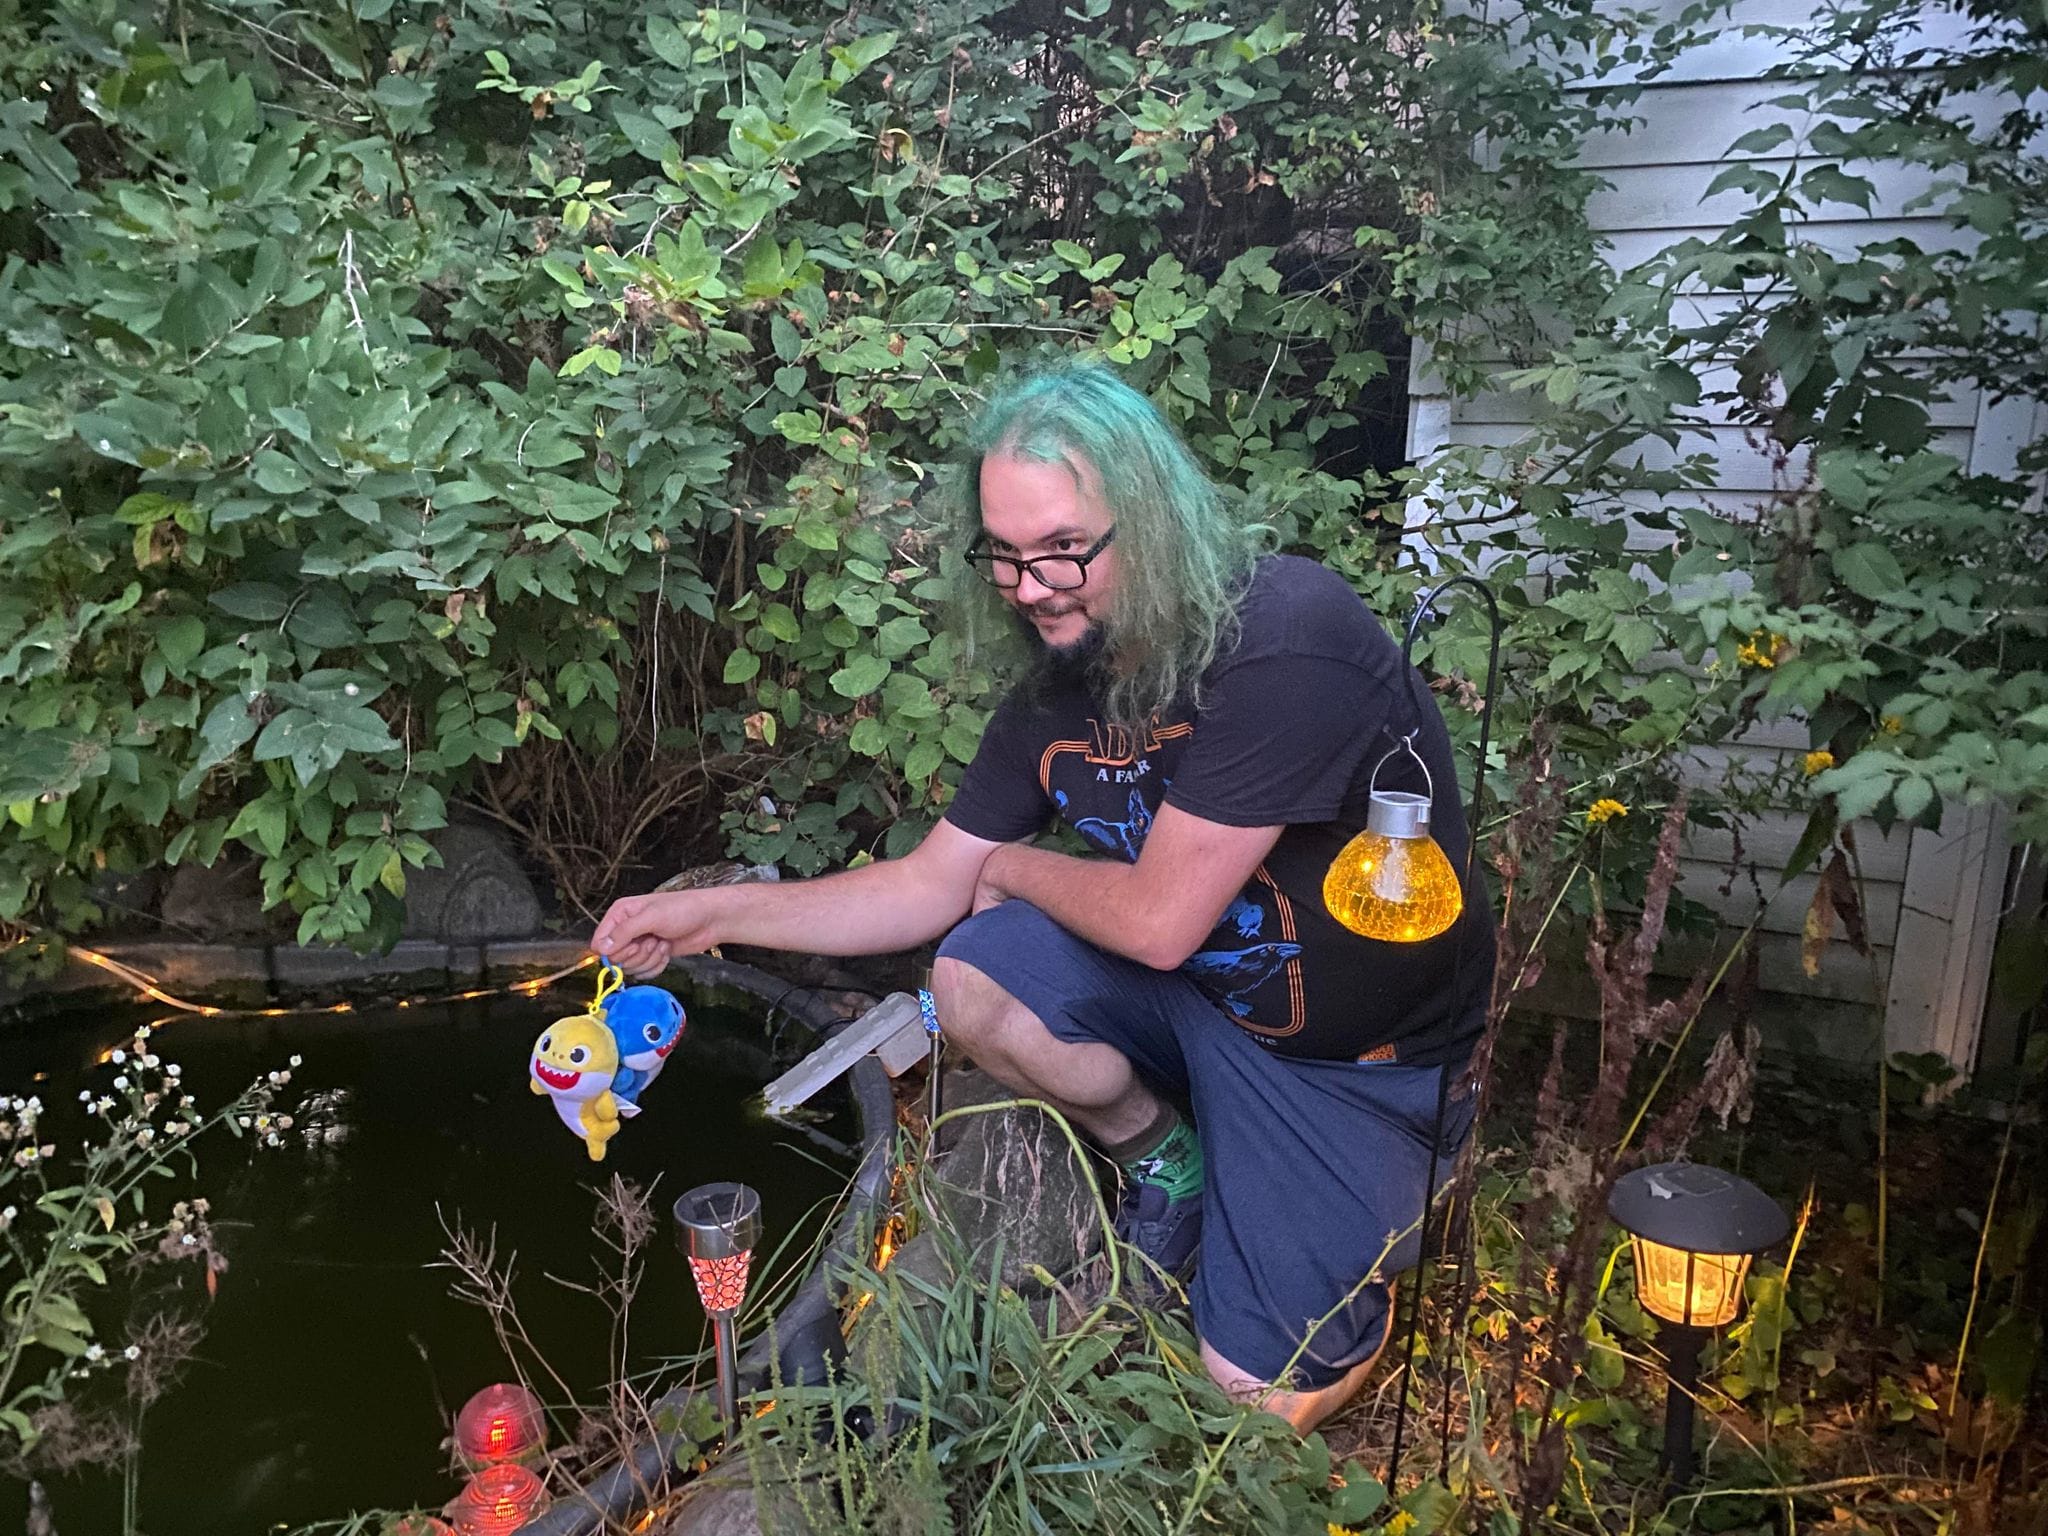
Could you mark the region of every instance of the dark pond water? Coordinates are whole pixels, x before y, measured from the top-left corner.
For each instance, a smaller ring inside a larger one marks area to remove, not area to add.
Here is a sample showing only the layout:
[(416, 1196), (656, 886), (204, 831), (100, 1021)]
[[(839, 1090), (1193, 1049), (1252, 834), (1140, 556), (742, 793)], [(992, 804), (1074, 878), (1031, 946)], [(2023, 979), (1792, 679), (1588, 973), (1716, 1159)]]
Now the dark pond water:
[[(600, 1166), (527, 1085), (527, 1053), (544, 1025), (583, 1006), (579, 981), (543, 995), (261, 1020), (174, 1018), (156, 1033), (154, 1049), (180, 1066), (203, 1108), (220, 1104), (254, 1076), (304, 1057), (278, 1107), (340, 1088), (345, 1141), (258, 1151), (223, 1137), (203, 1148), (196, 1190), (207, 1196), (229, 1267), (209, 1303), (195, 1265), (179, 1265), (176, 1295), (149, 1297), (205, 1318), (199, 1356), (145, 1424), (140, 1507), (148, 1536), (241, 1536), (346, 1516), (351, 1510), (438, 1504), (458, 1489), (440, 1445), (452, 1413), (472, 1391), (507, 1374), (486, 1314), (450, 1295), (442, 1219), (495, 1231), (500, 1258), (515, 1255), (525, 1325), (580, 1395), (606, 1381), (611, 1322), (599, 1302), (549, 1278), (593, 1286), (603, 1248), (592, 1231), (597, 1186), (615, 1171), (654, 1189), (660, 1222), (632, 1318), (631, 1363), (636, 1372), (703, 1347), (705, 1326), (667, 1214), (676, 1196), (704, 1180), (743, 1178), (762, 1193), (767, 1251), (795, 1228), (814, 1235), (851, 1167), (806, 1138), (749, 1114), (746, 1101), (811, 1038), (793, 1025), (774, 1046), (759, 1005), (734, 995), (685, 999), (690, 1029)], [(52, 1110), (46, 1133), (76, 1143), (77, 1090), (112, 1076), (95, 1058), (158, 1013), (100, 1010), (91, 1016), (8, 1028), (0, 1090), (37, 1093)], [(120, 1530), (118, 1481), (91, 1473), (50, 1483), (60, 1536), (97, 1536)], [(21, 1529), (22, 1493), (0, 1492), (0, 1530)], [(852, 1140), (851, 1114), (841, 1099), (826, 1133)], [(118, 1338), (125, 1318), (101, 1314), (102, 1336)]]

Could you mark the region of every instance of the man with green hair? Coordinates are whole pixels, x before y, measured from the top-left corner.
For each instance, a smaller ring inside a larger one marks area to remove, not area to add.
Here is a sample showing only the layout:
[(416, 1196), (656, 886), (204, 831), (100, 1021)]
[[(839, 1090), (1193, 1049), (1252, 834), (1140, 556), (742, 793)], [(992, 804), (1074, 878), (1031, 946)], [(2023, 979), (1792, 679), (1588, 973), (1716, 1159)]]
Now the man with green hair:
[[(1441, 1090), (1450, 1104), (1434, 1154), (1446, 1171), (1471, 1122), (1466, 1062), (1479, 1030), (1494, 946), (1485, 902), (1472, 900), (1449, 933), (1419, 944), (1387, 944), (1352, 934), (1322, 907), (1323, 873), (1366, 818), (1369, 785), (1413, 791), (1457, 783), (1444, 724), (1389, 636), (1342, 578), (1311, 560), (1264, 554), (1151, 403), (1104, 367), (1077, 361), (1016, 380), (987, 403), (972, 431), (954, 532), (970, 574), (970, 628), (994, 618), (1022, 638), (1030, 663), (995, 713), (946, 816), (909, 856), (814, 880), (629, 897), (607, 911), (593, 945), (637, 973), (724, 942), (842, 955), (906, 950), (943, 936), (931, 984), (946, 1034), (1009, 1088), (1057, 1104), (1123, 1171), (1118, 1231), (1164, 1273), (1186, 1274), (1206, 1368), (1228, 1390), (1311, 1428), (1355, 1393), (1392, 1330), (1390, 1275), (1412, 1264)], [(1431, 831), (1460, 868), (1467, 834), (1454, 792), (1435, 799)], [(1033, 845), (1056, 818), (1094, 850), (1083, 858)]]

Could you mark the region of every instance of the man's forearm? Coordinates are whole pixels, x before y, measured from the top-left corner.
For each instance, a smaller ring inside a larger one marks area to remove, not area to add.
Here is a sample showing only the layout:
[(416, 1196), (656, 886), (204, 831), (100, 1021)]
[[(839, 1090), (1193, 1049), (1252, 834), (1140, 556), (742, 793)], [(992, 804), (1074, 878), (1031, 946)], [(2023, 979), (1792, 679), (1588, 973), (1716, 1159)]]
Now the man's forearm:
[(919, 880), (899, 861), (883, 861), (860, 868), (806, 880), (738, 884), (701, 893), (717, 901), (714, 923), (722, 942), (839, 956), (889, 953), (913, 948), (939, 937), (966, 914), (966, 906), (953, 895)]
[(1174, 969), (1182, 957), (1174, 954), (1148, 902), (1144, 900), (1138, 866), (1105, 859), (1082, 858), (1022, 845), (1010, 845), (991, 861), (984, 878), (1005, 894), (1037, 906), (1062, 927), (1105, 950), (1159, 969)]

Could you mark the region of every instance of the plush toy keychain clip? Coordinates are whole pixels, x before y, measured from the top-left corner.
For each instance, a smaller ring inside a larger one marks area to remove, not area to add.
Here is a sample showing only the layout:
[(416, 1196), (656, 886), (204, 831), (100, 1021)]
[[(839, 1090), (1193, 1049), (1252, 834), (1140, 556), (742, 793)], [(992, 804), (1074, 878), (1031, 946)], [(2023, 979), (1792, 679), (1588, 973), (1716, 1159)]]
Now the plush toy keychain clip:
[(531, 1092), (550, 1096), (562, 1123), (583, 1139), (591, 1161), (603, 1161), (609, 1139), (618, 1132), (621, 1116), (612, 1089), (620, 1068), (619, 1050), (601, 1010), (607, 1000), (624, 986), (624, 973), (601, 956), (596, 994), (584, 1013), (557, 1019), (538, 1038), (530, 1059)]
[(601, 1161), (622, 1120), (639, 1114), (638, 1096), (660, 1071), (683, 1030), (687, 1018), (680, 1003), (663, 988), (646, 985), (626, 987), (624, 973), (605, 956), (600, 956), (596, 992), (584, 1013), (557, 1019), (537, 1040), (530, 1059), (531, 1092), (550, 1096), (563, 1123), (583, 1140), (592, 1161)]
[(612, 1034), (621, 1065), (611, 1090), (620, 1115), (630, 1118), (640, 1113), (639, 1096), (659, 1074), (686, 1027), (686, 1014), (680, 1002), (663, 987), (641, 984), (615, 990), (601, 999), (601, 1013)]

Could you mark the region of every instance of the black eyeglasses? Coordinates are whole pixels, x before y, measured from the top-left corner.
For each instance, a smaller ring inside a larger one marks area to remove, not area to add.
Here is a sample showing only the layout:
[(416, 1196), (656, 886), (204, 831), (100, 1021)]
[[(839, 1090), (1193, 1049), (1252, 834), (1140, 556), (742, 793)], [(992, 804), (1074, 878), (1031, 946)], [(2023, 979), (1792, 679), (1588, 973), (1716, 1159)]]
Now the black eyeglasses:
[(1040, 585), (1052, 590), (1073, 590), (1085, 585), (1088, 565), (1110, 545), (1116, 532), (1113, 524), (1090, 548), (1077, 555), (1051, 555), (1028, 558), (999, 556), (988, 551), (979, 540), (967, 553), (966, 560), (983, 578), (1000, 589), (1009, 590), (1019, 586), (1027, 570)]

